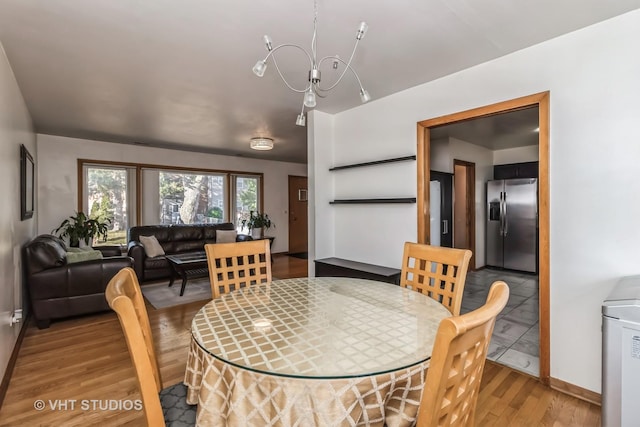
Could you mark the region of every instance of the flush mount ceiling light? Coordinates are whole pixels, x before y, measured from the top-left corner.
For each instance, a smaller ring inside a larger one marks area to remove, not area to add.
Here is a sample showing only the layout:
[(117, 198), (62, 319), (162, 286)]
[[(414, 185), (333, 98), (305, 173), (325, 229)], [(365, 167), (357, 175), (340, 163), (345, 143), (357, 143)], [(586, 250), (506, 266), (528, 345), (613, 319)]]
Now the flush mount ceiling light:
[(273, 149), (274, 141), (272, 138), (260, 137), (255, 137), (250, 139), (250, 147), (251, 149), (264, 151)]
[[(359, 42), (364, 36), (368, 27), (365, 22), (361, 22), (356, 33), (356, 41), (349, 60), (345, 62), (337, 55), (323, 57), (317, 60), (317, 23), (318, 17), (317, 0), (314, 0), (314, 7), (313, 33), (311, 44), (311, 54), (299, 45), (287, 43), (273, 47), (271, 38), (266, 34), (263, 38), (268, 53), (263, 60), (259, 60), (253, 68), (253, 72), (259, 77), (263, 76), (267, 67), (267, 60), (271, 59), (281, 79), (288, 88), (295, 92), (304, 94), (301, 113), (297, 116), (296, 125), (305, 126), (306, 120), (304, 113), (304, 107), (312, 108), (316, 106), (316, 97), (325, 98), (328, 92), (338, 85), (348, 70), (352, 72), (360, 88), (360, 96), (363, 103), (368, 102), (371, 98), (368, 92), (364, 89), (359, 77), (351, 65), (354, 56)], [(309, 60), (308, 85), (302, 89), (295, 88), (286, 81), (276, 61), (275, 52), (285, 47), (297, 48), (306, 54)], [(321, 87), (321, 74), (320, 69), (327, 61), (331, 62), (333, 70), (337, 70), (342, 64), (344, 68), (335, 82), (327, 87)]]

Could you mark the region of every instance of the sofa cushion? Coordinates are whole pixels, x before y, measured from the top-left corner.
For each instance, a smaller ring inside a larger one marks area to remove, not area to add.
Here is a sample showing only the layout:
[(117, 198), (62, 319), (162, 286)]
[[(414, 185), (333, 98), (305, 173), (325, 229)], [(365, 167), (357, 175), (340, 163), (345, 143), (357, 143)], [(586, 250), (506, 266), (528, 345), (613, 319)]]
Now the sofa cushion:
[(219, 243), (232, 243), (236, 242), (237, 233), (236, 230), (217, 230), (216, 235), (216, 242)]
[(202, 225), (183, 225), (179, 226), (174, 226), (170, 227), (170, 240), (174, 242), (186, 241), (203, 240), (204, 238), (204, 229)]
[(152, 236), (140, 236), (140, 241), (144, 248), (146, 255), (151, 258), (163, 255), (165, 255), (165, 252), (155, 236), (151, 235)]
[(200, 251), (204, 251), (204, 245), (205, 241), (201, 240), (196, 240), (192, 241), (187, 241), (173, 242), (173, 253), (193, 252)]

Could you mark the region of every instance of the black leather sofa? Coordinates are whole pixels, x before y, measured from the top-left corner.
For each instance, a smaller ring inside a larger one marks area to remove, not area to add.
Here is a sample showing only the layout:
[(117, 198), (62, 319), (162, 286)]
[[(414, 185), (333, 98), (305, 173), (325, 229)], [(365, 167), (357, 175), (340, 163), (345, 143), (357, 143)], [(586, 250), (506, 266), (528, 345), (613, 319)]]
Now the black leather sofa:
[[(204, 244), (216, 243), (216, 230), (236, 230), (233, 223), (221, 223), (219, 224), (169, 225), (135, 226), (128, 229), (128, 254), (133, 260), (133, 267), (140, 282), (162, 279), (171, 277), (172, 270), (168, 260), (163, 256), (147, 257), (143, 246), (140, 242), (140, 236), (155, 236), (162, 247), (166, 255), (182, 253), (204, 251)], [(242, 241), (253, 240), (249, 235), (238, 234), (235, 241)]]
[(37, 325), (41, 329), (49, 327), (51, 320), (72, 316), (110, 310), (105, 298), (104, 292), (109, 281), (120, 269), (132, 266), (132, 260), (126, 256), (121, 256), (118, 248), (111, 247), (103, 248), (95, 247), (101, 251), (104, 258), (72, 263), (67, 263), (67, 247), (61, 239), (52, 235), (40, 235), (24, 246), (23, 253), (23, 261), (27, 290), (33, 315)]

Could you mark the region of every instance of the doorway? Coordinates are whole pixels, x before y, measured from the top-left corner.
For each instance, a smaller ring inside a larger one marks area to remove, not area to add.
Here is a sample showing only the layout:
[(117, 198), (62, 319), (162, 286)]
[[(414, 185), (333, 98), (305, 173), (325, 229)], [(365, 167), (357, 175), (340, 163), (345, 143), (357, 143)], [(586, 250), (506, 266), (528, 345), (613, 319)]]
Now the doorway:
[(538, 255), (539, 263), (539, 305), (538, 309), (539, 319), (539, 377), (544, 384), (549, 384), (550, 370), (550, 319), (549, 282), (550, 278), (549, 267), (549, 240), (550, 236), (549, 211), (549, 92), (544, 92), (469, 110), (418, 122), (417, 177), (418, 197), (417, 201), (418, 207), (418, 242), (425, 243), (430, 241), (429, 216), (429, 203), (430, 161), (431, 144), (430, 129), (439, 126), (446, 125), (533, 107), (538, 107), (538, 121), (539, 125), (538, 140), (539, 175), (538, 186), (539, 202), (538, 213), (539, 235)]
[(454, 159), (454, 208), (453, 247), (460, 249), (468, 249), (472, 251), (472, 255), (469, 265), (469, 270), (475, 270), (475, 167), (475, 163)]
[(289, 231), (288, 254), (305, 257), (308, 252), (308, 182), (307, 177), (289, 175), (288, 180), (288, 186), (289, 200), (288, 204), (289, 212), (289, 219), (288, 223)]

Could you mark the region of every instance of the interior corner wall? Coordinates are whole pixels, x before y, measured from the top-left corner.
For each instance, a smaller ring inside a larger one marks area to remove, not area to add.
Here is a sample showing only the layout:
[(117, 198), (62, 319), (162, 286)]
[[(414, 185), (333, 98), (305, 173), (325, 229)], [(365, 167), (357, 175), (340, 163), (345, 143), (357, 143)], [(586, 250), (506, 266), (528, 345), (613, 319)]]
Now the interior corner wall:
[(308, 113), (307, 143), (308, 147), (308, 200), (309, 256), (308, 275), (311, 277), (315, 276), (315, 267), (313, 260), (334, 256), (334, 237), (332, 232), (335, 228), (334, 221), (334, 208), (328, 203), (332, 200), (334, 189), (334, 179), (332, 173), (328, 169), (334, 165), (333, 154), (333, 116), (317, 110), (313, 110)]
[(23, 313), (26, 317), (27, 303), (24, 292), (21, 253), (22, 246), (36, 235), (36, 224), (39, 206), (35, 203), (34, 217), (21, 221), (20, 146), (24, 145), (33, 157), (37, 168), (38, 160), (36, 153), (36, 139), (31, 118), (7, 57), (0, 43), (0, 181), (3, 185), (3, 201), (0, 205), (0, 372), (1, 379), (4, 375), (22, 325), (9, 326), (9, 320), (16, 309), (24, 309)]
[(78, 158), (101, 161), (132, 162), (160, 165), (264, 173), (264, 211), (268, 213), (276, 226), (268, 232), (275, 237), (273, 248), (274, 253), (288, 251), (288, 175), (307, 176), (307, 165), (303, 164), (236, 157), (138, 146), (41, 134), (37, 134), (39, 161), (38, 198), (40, 213), (38, 220), (38, 233), (49, 233), (77, 209), (77, 162)]
[[(637, 196), (640, 176), (637, 160), (640, 156), (640, 127), (636, 124), (640, 113), (640, 55), (636, 54), (640, 31), (640, 9), (410, 89), (374, 101), (333, 116), (333, 159), (316, 158), (315, 170), (327, 169), (334, 162), (341, 164), (416, 154), (416, 122), (545, 91), (550, 91), (550, 263), (551, 377), (596, 392), (601, 391), (601, 304), (621, 276), (640, 273), (638, 255), (640, 200)], [(403, 241), (417, 238), (417, 214), (415, 205), (356, 205), (334, 207), (335, 227), (316, 235), (317, 247), (334, 238), (335, 256), (390, 266), (399, 266)], [(414, 162), (402, 162), (395, 165), (355, 169), (337, 176), (331, 196), (416, 196), (416, 166)]]

